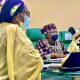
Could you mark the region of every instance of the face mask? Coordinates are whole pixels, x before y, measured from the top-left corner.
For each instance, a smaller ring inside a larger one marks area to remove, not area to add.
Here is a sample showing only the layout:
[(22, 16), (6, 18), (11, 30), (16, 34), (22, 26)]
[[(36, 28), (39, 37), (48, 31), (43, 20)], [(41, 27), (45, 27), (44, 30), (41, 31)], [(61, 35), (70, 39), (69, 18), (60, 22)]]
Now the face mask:
[(24, 21), (23, 26), (26, 28), (24, 29), (28, 29), (31, 21), (29, 17), (27, 15), (25, 16), (24, 17)]
[(28, 30), (31, 20), (30, 22), (30, 18), (26, 15), (25, 17), (24, 15), (24, 23), (19, 21), (20, 20), (18, 20), (20, 24), (20, 26), (24, 31), (25, 33), (27, 28)]
[(56, 41), (58, 38), (58, 34), (53, 34), (51, 38), (51, 40)]

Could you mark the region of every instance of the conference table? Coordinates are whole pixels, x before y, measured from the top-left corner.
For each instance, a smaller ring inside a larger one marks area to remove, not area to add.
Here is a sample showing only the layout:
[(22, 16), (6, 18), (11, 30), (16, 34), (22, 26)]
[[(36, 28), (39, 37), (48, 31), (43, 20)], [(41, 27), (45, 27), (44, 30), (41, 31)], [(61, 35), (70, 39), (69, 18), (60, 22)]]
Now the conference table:
[[(80, 71), (65, 71), (60, 69), (61, 65), (60, 63), (57, 64), (58, 66), (57, 68), (56, 64), (57, 63), (53, 63), (51, 64), (45, 64), (43, 69), (42, 72), (42, 79), (40, 80), (80, 80)], [(52, 65), (53, 65), (53, 66), (52, 67)]]

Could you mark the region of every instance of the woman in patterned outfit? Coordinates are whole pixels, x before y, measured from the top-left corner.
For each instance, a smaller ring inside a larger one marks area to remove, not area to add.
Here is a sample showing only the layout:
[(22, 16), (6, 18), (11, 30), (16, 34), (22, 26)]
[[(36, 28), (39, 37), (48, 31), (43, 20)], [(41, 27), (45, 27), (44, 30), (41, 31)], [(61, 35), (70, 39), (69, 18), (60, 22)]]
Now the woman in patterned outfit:
[(64, 45), (58, 40), (58, 36), (57, 29), (55, 25), (55, 24), (52, 23), (52, 24), (45, 25), (41, 31), (43, 35), (44, 33), (45, 36), (47, 38), (43, 40), (39, 40), (36, 46), (36, 50), (37, 48), (39, 52), (43, 58), (49, 57), (52, 58), (60, 58), (58, 57), (63, 58), (64, 57), (66, 53), (68, 53), (64, 47)]

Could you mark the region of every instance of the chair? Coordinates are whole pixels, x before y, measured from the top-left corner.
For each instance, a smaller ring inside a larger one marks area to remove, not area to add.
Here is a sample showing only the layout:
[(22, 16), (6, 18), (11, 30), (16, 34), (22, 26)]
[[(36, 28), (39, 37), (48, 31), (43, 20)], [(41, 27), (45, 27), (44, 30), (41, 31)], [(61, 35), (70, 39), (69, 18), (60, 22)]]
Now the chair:
[(67, 31), (61, 31), (59, 34), (59, 39), (64, 45), (65, 49), (69, 49), (68, 48), (72, 40), (72, 35)]
[(45, 39), (44, 33), (43, 35), (40, 30), (42, 29), (38, 28), (29, 28), (28, 30), (27, 28), (26, 34), (30, 40), (31, 40), (34, 47), (35, 49), (36, 47), (37, 41), (43, 39)]

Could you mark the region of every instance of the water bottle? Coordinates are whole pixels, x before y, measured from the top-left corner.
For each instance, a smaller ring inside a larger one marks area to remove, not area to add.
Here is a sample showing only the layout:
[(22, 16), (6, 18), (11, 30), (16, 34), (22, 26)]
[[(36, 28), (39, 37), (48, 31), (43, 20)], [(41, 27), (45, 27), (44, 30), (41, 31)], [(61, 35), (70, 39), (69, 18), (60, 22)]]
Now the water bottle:
[(50, 54), (51, 52), (49, 48), (47, 51), (47, 56), (46, 54), (47, 60), (48, 60), (52, 59), (51, 58)]

